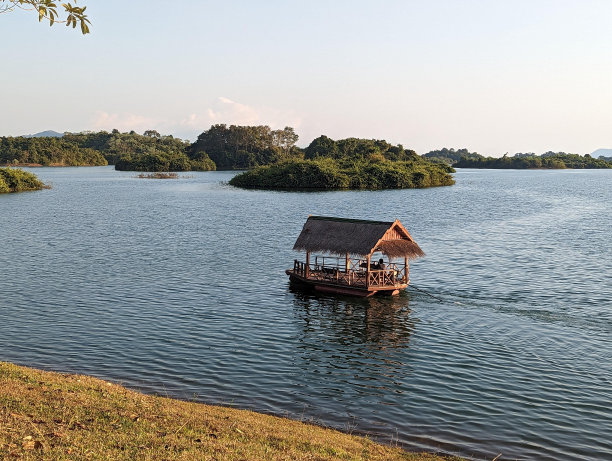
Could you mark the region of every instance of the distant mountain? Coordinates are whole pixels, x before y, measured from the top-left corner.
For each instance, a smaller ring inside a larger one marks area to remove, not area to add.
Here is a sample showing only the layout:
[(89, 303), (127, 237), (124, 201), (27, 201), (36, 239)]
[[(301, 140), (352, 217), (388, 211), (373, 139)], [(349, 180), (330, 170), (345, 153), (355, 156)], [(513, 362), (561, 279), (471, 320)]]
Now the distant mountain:
[(600, 148), (602, 149), (598, 149), (590, 154), (594, 158), (598, 158), (601, 156), (608, 157), (612, 157), (612, 149), (608, 149)]
[(22, 136), (26, 138), (41, 137), (63, 137), (63, 133), (59, 133), (55, 131), (49, 130), (41, 132), (34, 134)]

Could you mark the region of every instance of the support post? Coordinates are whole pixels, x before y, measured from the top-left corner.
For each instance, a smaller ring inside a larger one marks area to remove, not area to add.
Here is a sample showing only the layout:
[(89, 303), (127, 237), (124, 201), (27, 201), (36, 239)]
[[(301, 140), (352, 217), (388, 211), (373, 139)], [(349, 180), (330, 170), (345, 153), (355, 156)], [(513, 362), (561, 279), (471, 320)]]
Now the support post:
[(366, 288), (369, 288), (370, 282), (370, 270), (371, 254), (367, 256), (367, 260), (366, 277)]
[(305, 277), (308, 278), (309, 276), (309, 269), (310, 257), (310, 253), (308, 250), (306, 253), (306, 260)]
[(351, 279), (352, 275), (350, 269), (350, 264), (349, 253), (346, 253), (345, 258), (345, 271), (347, 283), (350, 285), (352, 284), (352, 280)]
[(408, 258), (406, 257), (404, 258), (405, 268), (404, 273), (405, 279), (405, 283), (408, 284), (409, 276), (409, 271)]

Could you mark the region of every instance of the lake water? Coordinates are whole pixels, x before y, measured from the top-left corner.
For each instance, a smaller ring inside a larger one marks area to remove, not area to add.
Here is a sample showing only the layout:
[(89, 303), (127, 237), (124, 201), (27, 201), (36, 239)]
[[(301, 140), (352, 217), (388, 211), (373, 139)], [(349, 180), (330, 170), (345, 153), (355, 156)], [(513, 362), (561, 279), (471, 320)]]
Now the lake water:
[[(234, 172), (191, 173), (178, 180), (137, 179), (134, 174), (100, 167), (32, 170), (54, 188), (38, 192), (0, 195), (0, 360), (53, 370), (90, 374), (150, 392), (289, 416), (404, 444), (407, 448), (435, 450), (481, 459), (559, 460), (612, 459), (612, 171), (523, 171), (459, 170), (456, 186), (421, 190), (296, 193), (239, 190), (225, 184)], [(318, 297), (290, 290), (285, 272), (297, 255), (291, 249), (308, 214), (384, 220), (400, 219), (428, 256), (411, 264), (411, 284), (433, 296), (412, 288), (397, 298)]]

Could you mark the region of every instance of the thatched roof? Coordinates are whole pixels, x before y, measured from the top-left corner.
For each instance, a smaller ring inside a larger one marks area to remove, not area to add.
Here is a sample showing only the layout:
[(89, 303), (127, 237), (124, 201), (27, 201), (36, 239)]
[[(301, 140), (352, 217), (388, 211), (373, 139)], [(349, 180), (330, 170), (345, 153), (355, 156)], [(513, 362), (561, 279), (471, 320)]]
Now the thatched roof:
[(296, 242), (293, 249), (314, 252), (323, 252), (341, 255), (348, 253), (354, 255), (367, 256), (378, 250), (390, 258), (399, 257), (406, 257), (411, 259), (424, 256), (424, 253), (401, 223), (397, 220), (393, 222), (388, 222), (348, 219), (329, 217), (310, 216), (304, 225), (303, 229)]

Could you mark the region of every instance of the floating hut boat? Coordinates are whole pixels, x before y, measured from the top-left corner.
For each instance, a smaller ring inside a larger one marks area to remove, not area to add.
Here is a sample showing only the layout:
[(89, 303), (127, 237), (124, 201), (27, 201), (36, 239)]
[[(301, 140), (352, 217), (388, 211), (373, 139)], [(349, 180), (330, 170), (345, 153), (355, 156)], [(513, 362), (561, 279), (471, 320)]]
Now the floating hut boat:
[(295, 259), (293, 268), (286, 271), (292, 283), (315, 289), (324, 292), (362, 296), (371, 296), (375, 294), (395, 295), (409, 285), (409, 260), (424, 256), (424, 253), (399, 220), (389, 222), (310, 216), (292, 249), (306, 252), (305, 262)]

